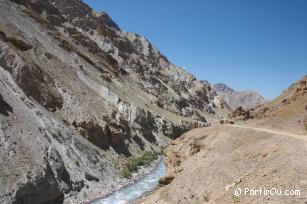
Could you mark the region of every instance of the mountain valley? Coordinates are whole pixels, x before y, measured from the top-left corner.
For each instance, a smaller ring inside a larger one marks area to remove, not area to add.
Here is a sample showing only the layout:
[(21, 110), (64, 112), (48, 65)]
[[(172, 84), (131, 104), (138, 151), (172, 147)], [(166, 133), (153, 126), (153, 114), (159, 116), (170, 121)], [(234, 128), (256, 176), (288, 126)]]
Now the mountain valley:
[(307, 188), (306, 163), (307, 103), (307, 75), (296, 82), (275, 99), (270, 102), (254, 91), (237, 92), (224, 84), (211, 84), (207, 81), (198, 79), (186, 70), (175, 65), (144, 37), (121, 29), (106, 12), (97, 12), (80, 0), (0, 0), (0, 204), (79, 204), (90, 203), (141, 179), (164, 160), (167, 172), (160, 180), (154, 191), (139, 199), (136, 203), (165, 203), (170, 204), (195, 203), (294, 203), (307, 202), (306, 194), (294, 197), (236, 197), (233, 192), (236, 187), (268, 187), (299, 189), (303, 191)]

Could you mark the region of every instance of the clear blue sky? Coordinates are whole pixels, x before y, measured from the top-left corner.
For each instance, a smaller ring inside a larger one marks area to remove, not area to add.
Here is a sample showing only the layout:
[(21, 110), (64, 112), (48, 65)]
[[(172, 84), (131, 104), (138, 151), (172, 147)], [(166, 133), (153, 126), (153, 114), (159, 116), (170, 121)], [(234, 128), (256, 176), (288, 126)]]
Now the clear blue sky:
[(307, 0), (147, 0), (83, 0), (96, 10), (107, 12), (120, 27), (124, 30), (137, 33), (146, 37), (173, 63), (181, 67), (185, 67), (199, 79), (205, 79), (212, 83), (223, 82), (237, 90), (253, 89), (259, 92), (268, 99), (272, 99), (278, 95), (291, 84), (307, 73)]

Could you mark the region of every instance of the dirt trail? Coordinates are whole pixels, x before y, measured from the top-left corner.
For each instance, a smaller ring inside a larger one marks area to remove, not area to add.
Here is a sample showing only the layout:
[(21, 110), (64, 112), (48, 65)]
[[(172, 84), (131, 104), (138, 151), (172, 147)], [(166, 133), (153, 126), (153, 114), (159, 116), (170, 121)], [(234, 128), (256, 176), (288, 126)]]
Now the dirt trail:
[(240, 128), (247, 129), (256, 130), (254, 131), (259, 131), (267, 133), (275, 134), (285, 136), (292, 137), (303, 140), (307, 141), (307, 135), (297, 134), (281, 131), (273, 130), (265, 128), (252, 127), (240, 125), (234, 125), (228, 124), (228, 126)]
[[(140, 201), (139, 203), (151, 204), (155, 203), (174, 204), (186, 203), (190, 204), (209, 203), (253, 203), (258, 204), (269, 203), (307, 203), (306, 188), (307, 190), (307, 176), (305, 173), (307, 170), (307, 143), (302, 141), (307, 141), (307, 135), (293, 133), (264, 127), (250, 126), (246, 124), (224, 125), (216, 125), (206, 128), (195, 129), (185, 134), (173, 142), (165, 151), (165, 157), (167, 168), (167, 176), (174, 179), (169, 184), (162, 187), (152, 194)], [(280, 190), (293, 189), (298, 189), (302, 191), (302, 195), (292, 196), (258, 196), (244, 195), (237, 197), (233, 194), (236, 188), (255, 188), (257, 187), (263, 187), (267, 189), (275, 188)]]

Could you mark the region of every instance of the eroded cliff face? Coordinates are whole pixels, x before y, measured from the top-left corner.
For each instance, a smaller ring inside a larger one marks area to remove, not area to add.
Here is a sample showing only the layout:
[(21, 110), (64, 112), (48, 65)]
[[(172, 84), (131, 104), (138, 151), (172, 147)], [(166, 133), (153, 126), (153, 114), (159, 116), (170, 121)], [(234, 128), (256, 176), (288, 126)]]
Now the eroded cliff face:
[(86, 197), (85, 193), (94, 191), (99, 187), (101, 195), (118, 183), (120, 165), (129, 156), (137, 154), (146, 149), (156, 149), (167, 144), (170, 140), (195, 127), (206, 126), (210, 122), (228, 114), (228, 110), (224, 108), (208, 82), (199, 81), (192, 75), (172, 64), (156, 49), (145, 38), (132, 33), (122, 31), (105, 13), (97, 13), (79, 0), (35, 0), (2, 0), (0, 4), (0, 118), (1, 125), (0, 134), (0, 203), (54, 203), (67, 202), (73, 196), (82, 203)]

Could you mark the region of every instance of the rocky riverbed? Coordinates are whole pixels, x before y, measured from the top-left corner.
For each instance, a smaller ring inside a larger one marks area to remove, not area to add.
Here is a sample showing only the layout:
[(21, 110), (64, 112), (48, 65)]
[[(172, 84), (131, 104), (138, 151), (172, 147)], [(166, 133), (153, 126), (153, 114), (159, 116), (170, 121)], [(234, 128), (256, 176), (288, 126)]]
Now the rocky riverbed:
[[(114, 181), (117, 185), (112, 185), (108, 187), (98, 182), (93, 182), (92, 185), (82, 189), (81, 192), (77, 193), (74, 195), (65, 199), (64, 203), (74, 203), (78, 204), (89, 203), (99, 203), (98, 201), (111, 196), (120, 191), (138, 183), (145, 179), (148, 175), (152, 175), (156, 176), (157, 172), (154, 170), (159, 168), (160, 172), (165, 170), (164, 166), (163, 159), (164, 158), (160, 157), (158, 159), (152, 162), (150, 166), (143, 167), (145, 166), (139, 167), (139, 168), (137, 172), (131, 174), (131, 178), (118, 178)], [(160, 177), (156, 177), (158, 183), (158, 181), (161, 176)], [(145, 195), (141, 193), (141, 196)], [(137, 195), (136, 198), (138, 198)]]
[[(147, 194), (156, 188), (156, 187), (159, 183), (159, 179), (165, 174), (166, 170), (165, 164), (161, 158), (157, 162), (148, 169), (143, 168), (142, 170), (146, 170), (140, 172), (139, 176), (134, 179), (127, 185), (121, 188), (119, 187), (120, 189), (113, 192), (105, 197), (101, 199), (98, 199), (90, 203), (93, 204), (110, 204), (114, 203), (121, 204), (130, 203), (135, 201), (139, 198)], [(143, 176), (140, 175), (143, 174)], [(137, 178), (138, 180), (135, 179)]]

